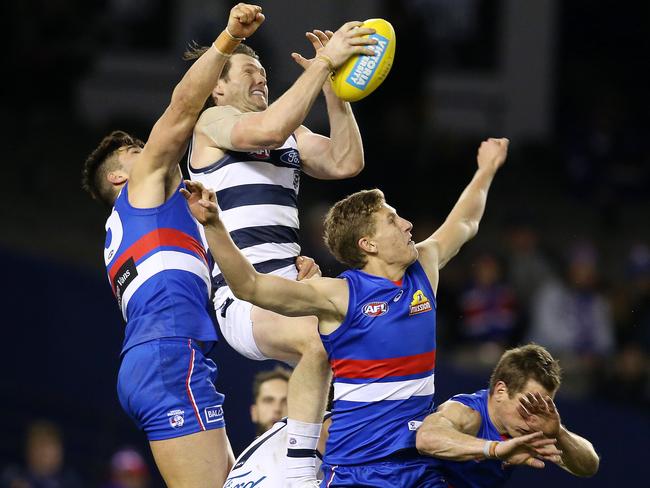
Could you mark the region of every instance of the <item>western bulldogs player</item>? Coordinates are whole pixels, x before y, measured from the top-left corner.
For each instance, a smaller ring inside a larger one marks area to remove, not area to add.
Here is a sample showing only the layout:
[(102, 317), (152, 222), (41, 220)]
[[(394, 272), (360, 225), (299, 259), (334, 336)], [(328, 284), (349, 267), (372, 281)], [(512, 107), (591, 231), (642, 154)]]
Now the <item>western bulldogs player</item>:
[(536, 468), (544, 468), (544, 460), (555, 463), (576, 476), (588, 477), (596, 474), (599, 466), (599, 458), (589, 441), (569, 431), (562, 423), (552, 398), (560, 387), (561, 375), (559, 364), (545, 348), (534, 343), (505, 351), (492, 373), (488, 388), (471, 394), (459, 394), (439, 406), (436, 412), (425, 419), (417, 434), (416, 445), (421, 453), (439, 458), (438, 466), (447, 483), (454, 488), (496, 488), (504, 485), (511, 475), (514, 465), (526, 465)]
[[(360, 22), (348, 22), (335, 33), (316, 30), (306, 34), (317, 53), (310, 61), (295, 53), (293, 57), (305, 70), (292, 87), (269, 106), (266, 73), (255, 51), (241, 44), (225, 67), (212, 93), (213, 106), (202, 114), (195, 129), (188, 167), (190, 177), (217, 192), (222, 219), (233, 240), (259, 273), (271, 273), (291, 279), (296, 279), (295, 260), (299, 253), (299, 223), (297, 203), (301, 171), (320, 179), (338, 179), (351, 177), (359, 173), (364, 165), (362, 141), (350, 104), (339, 100), (332, 91), (328, 78), (330, 71), (340, 66), (353, 54), (374, 54), (367, 46), (377, 41), (363, 35), (374, 33), (374, 29), (360, 28)], [(288, 402), (288, 431), (296, 443), (288, 446), (288, 481), (311, 484), (315, 476), (313, 451), (320, 431), (330, 375), (330, 369), (318, 334), (316, 317), (285, 317), (238, 299), (228, 287), (219, 267), (215, 266), (213, 272), (215, 291), (214, 303), (221, 331), (232, 347), (246, 357), (256, 360), (272, 359), (284, 361), (295, 367), (290, 380)], [(322, 87), (325, 94), (330, 125), (330, 138), (315, 134), (301, 125)]]
[(114, 208), (106, 224), (107, 234), (104, 255), (109, 279), (126, 323), (125, 337), (118, 380), (118, 395), (123, 408), (148, 437), (155, 461), (168, 487), (221, 487), (234, 458), (225, 432), (222, 395), (215, 390), (216, 365), (204, 355), (218, 338), (208, 308), (211, 287), (209, 262), (198, 225), (178, 191), (183, 185), (179, 162), (184, 154), (195, 123), (227, 60), (242, 39), (253, 34), (264, 21), (261, 7), (239, 3), (230, 12), (227, 26), (210, 48), (193, 65), (175, 88), (169, 106), (154, 126), (145, 144), (123, 132), (116, 131), (107, 136), (87, 159), (84, 168), (84, 185), (93, 197)]
[(288, 316), (317, 315), (322, 340), (334, 373), (333, 419), (325, 452), (323, 486), (442, 486), (443, 481), (432, 460), (419, 455), (415, 447), (416, 430), (433, 407), (436, 342), (435, 297), (439, 271), (477, 231), (485, 208), (487, 193), (497, 171), (507, 157), (508, 139), (489, 139), (481, 144), (477, 155), (478, 169), (442, 226), (427, 239), (416, 245), (411, 238), (411, 223), (397, 215), (379, 190), (361, 191), (341, 200), (329, 210), (325, 223), (325, 239), (335, 258), (353, 268), (338, 278), (318, 278), (297, 282), (273, 275), (258, 273), (234, 244), (219, 214), (214, 193), (195, 182), (187, 182), (187, 189), (181, 190), (188, 200), (193, 213), (204, 226), (211, 251), (230, 288), (238, 298)]

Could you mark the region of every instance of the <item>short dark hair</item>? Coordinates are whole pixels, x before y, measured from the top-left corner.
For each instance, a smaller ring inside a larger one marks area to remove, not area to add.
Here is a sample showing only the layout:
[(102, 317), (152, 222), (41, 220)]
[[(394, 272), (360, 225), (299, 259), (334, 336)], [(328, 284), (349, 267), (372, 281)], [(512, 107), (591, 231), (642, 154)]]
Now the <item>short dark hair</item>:
[(497, 382), (502, 381), (506, 384), (510, 397), (522, 391), (528, 381), (533, 380), (537, 382), (553, 395), (561, 385), (561, 369), (558, 361), (543, 347), (533, 343), (507, 350), (501, 357), (492, 373), (489, 386), (490, 394), (493, 394)]
[(288, 369), (281, 366), (277, 366), (272, 370), (267, 370), (258, 372), (254, 377), (252, 389), (253, 399), (253, 403), (257, 400), (262, 384), (266, 382), (271, 380), (278, 379), (284, 380), (288, 383), (291, 376), (291, 370)]
[(82, 172), (82, 188), (89, 193), (95, 199), (103, 203), (109, 207), (113, 205), (116, 195), (111, 185), (106, 181), (106, 175), (112, 170), (119, 166), (117, 159), (113, 157), (118, 150), (123, 147), (144, 147), (144, 143), (140, 140), (123, 131), (116, 130), (112, 132), (107, 136), (103, 138), (99, 145), (95, 148), (85, 161)]
[[(204, 54), (212, 46), (202, 46), (193, 41), (188, 47), (183, 55), (183, 59), (187, 61), (194, 61)], [(239, 54), (247, 55), (255, 59), (260, 60), (259, 56), (256, 51), (249, 46), (241, 42), (232, 53), (232, 55)], [(230, 57), (228, 58), (222, 69), (220, 76), (221, 79), (229, 80), (228, 75), (231, 65)], [(215, 105), (213, 98), (210, 96), (205, 103), (204, 110)]]
[(365, 235), (373, 235), (376, 227), (374, 214), (379, 210), (385, 202), (384, 194), (378, 189), (363, 190), (350, 195), (335, 204), (327, 213), (324, 223), (324, 241), (330, 251), (338, 261), (352, 268), (360, 269), (367, 263), (367, 257), (358, 245), (358, 240)]

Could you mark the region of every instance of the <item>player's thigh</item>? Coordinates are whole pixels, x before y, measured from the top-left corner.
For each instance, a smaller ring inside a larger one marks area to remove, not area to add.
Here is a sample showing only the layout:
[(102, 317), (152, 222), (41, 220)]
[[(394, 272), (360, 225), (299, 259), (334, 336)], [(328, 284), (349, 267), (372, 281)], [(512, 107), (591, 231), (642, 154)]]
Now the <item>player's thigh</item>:
[(254, 306), (251, 310), (251, 319), (253, 326), (253, 335), (258, 348), (267, 357), (296, 364), (304, 353), (315, 353), (324, 352), (318, 331), (318, 321), (315, 316), (297, 317), (288, 317)]
[(234, 462), (234, 457), (224, 427), (200, 432), (180, 437), (150, 442), (151, 449), (156, 463), (160, 472), (168, 487), (173, 488), (213, 488), (223, 486), (228, 473)]

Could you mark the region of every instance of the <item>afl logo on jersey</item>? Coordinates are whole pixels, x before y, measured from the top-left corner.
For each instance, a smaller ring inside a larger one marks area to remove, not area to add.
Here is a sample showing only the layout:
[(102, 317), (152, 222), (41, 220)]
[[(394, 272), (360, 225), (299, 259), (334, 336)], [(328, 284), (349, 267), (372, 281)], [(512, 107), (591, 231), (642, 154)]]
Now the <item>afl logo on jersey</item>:
[(369, 317), (375, 317), (383, 315), (387, 313), (389, 309), (387, 302), (371, 302), (363, 305), (362, 310), (363, 314)]

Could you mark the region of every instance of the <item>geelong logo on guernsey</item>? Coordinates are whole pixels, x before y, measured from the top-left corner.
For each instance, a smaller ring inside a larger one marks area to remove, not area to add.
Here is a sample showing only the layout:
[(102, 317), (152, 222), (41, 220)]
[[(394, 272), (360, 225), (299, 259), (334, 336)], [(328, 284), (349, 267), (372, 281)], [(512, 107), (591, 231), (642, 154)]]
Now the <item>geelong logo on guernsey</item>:
[(411, 302), (410, 307), (409, 315), (413, 315), (430, 311), (432, 308), (431, 304), (428, 298), (424, 294), (421, 290), (417, 290), (414, 294)]
[(210, 407), (206, 407), (204, 411), (206, 420), (207, 423), (211, 423), (218, 422), (223, 420), (223, 412), (222, 405), (217, 405)]
[(371, 302), (362, 306), (362, 311), (366, 316), (371, 317), (375, 317), (383, 315), (387, 313), (389, 309), (388, 303), (384, 302)]
[(388, 39), (376, 33), (369, 36), (372, 39), (376, 39), (378, 43), (374, 46), (375, 56), (370, 56), (364, 55), (360, 56), (357, 62), (346, 80), (347, 83), (359, 89), (363, 90), (373, 75), (375, 70), (380, 64), (388, 43)]

